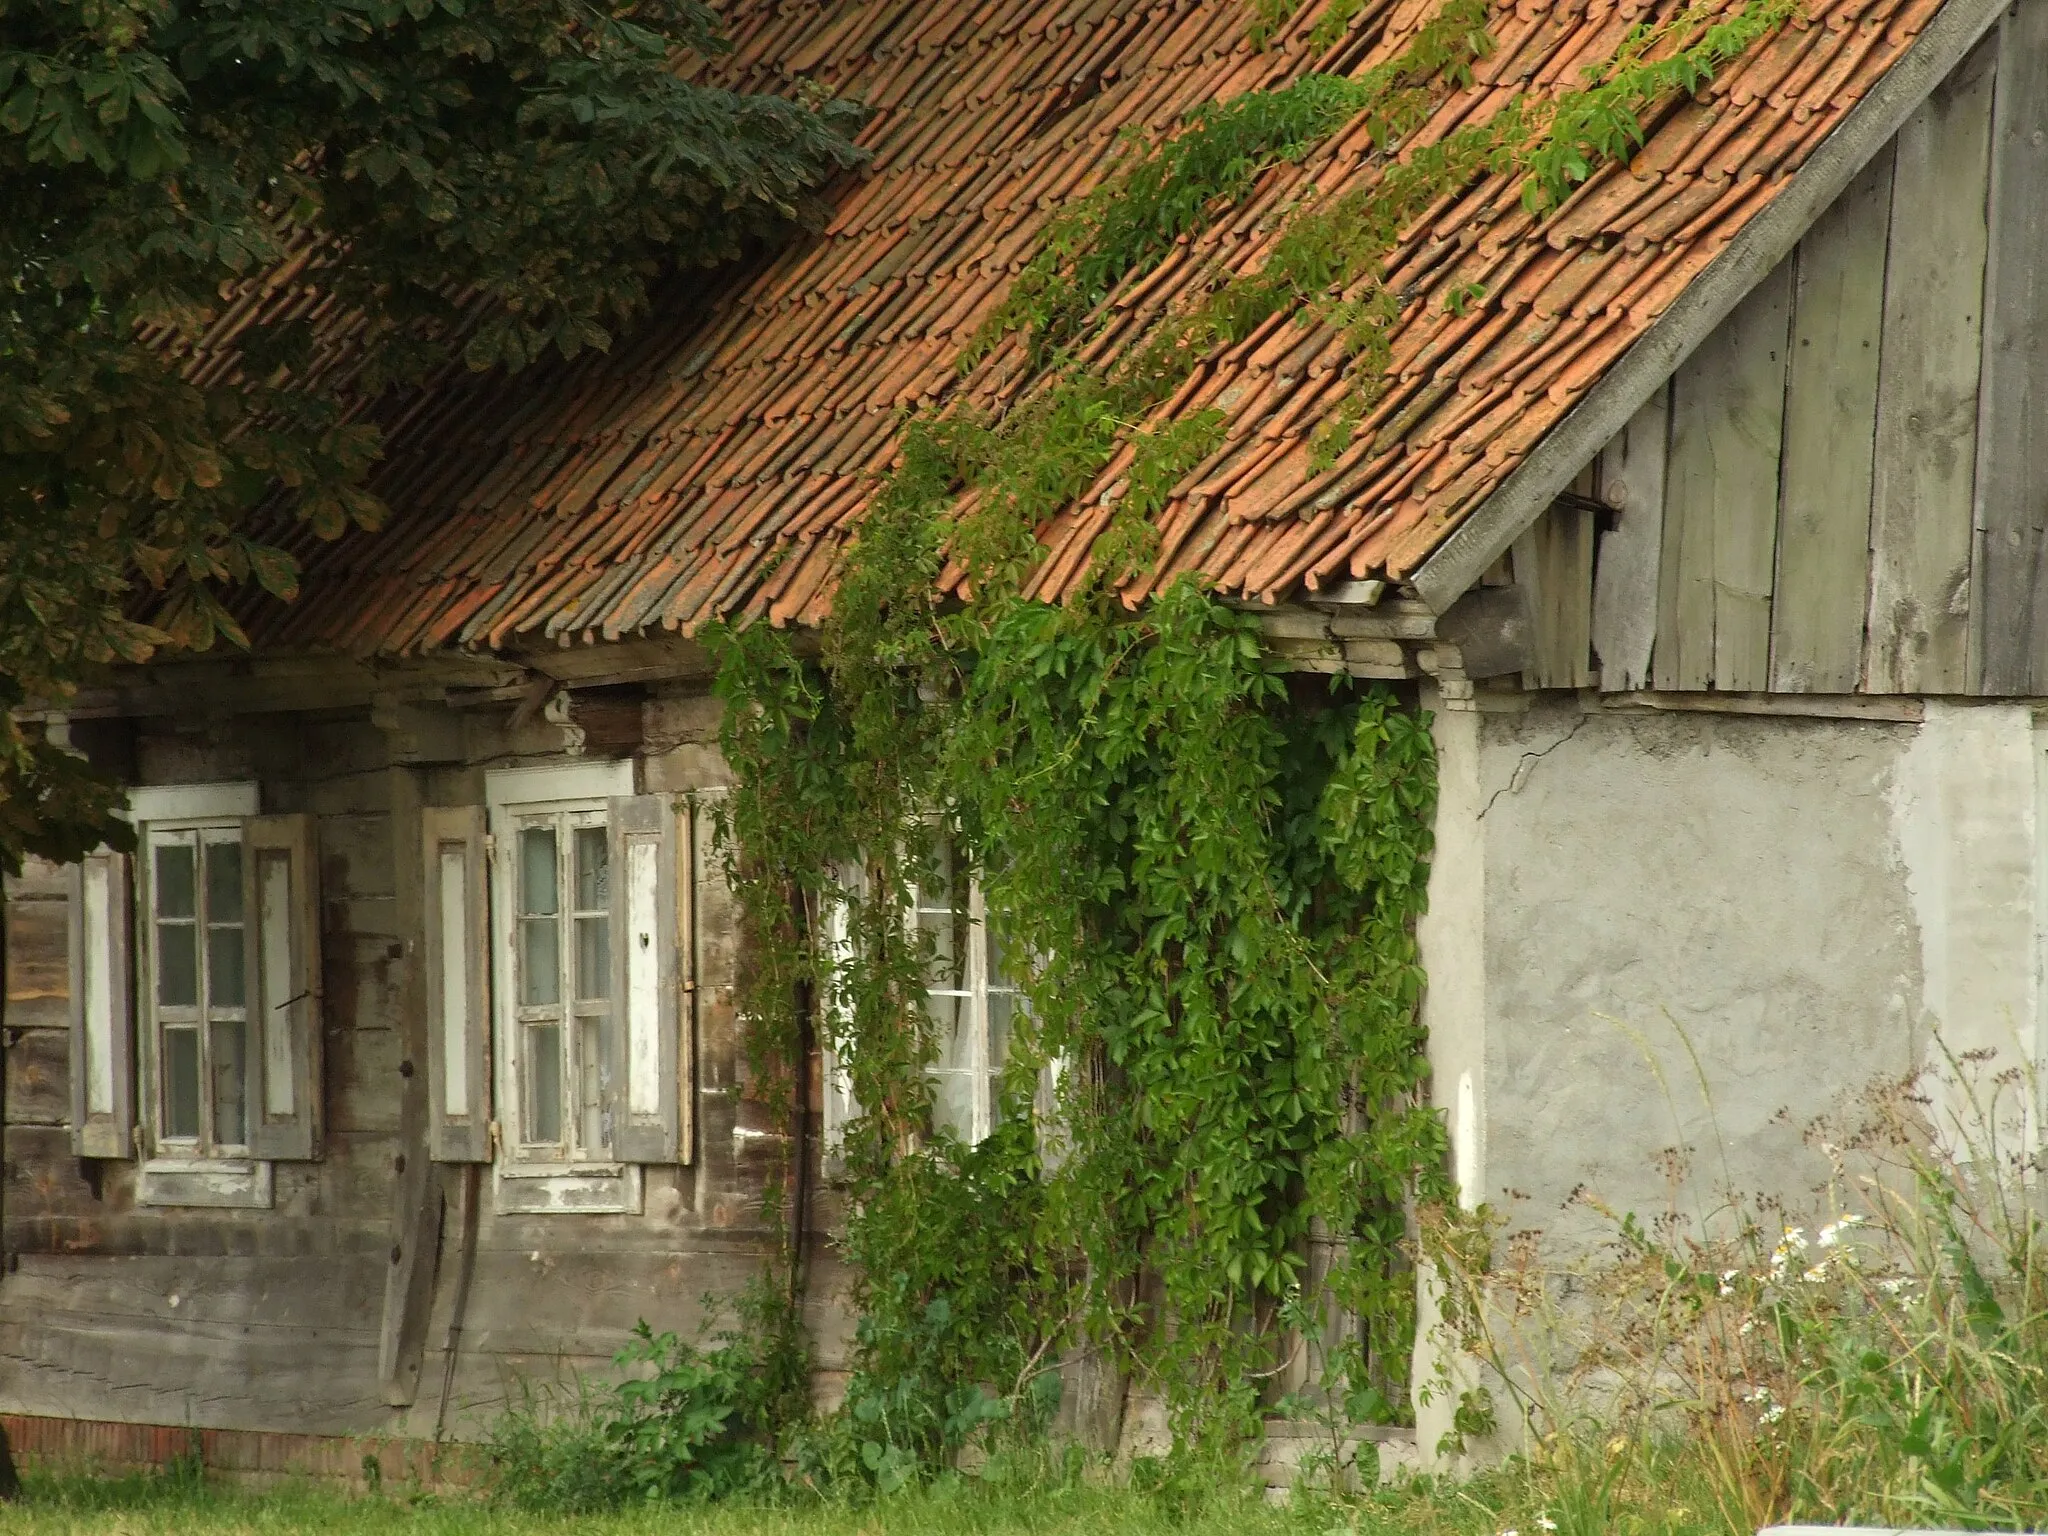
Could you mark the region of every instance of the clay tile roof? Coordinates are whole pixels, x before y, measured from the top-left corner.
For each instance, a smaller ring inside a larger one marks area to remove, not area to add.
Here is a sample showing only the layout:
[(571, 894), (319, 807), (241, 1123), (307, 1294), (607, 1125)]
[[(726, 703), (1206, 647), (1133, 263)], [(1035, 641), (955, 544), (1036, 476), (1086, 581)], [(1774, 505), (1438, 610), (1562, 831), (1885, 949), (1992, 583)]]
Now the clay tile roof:
[[(1119, 132), (1162, 138), (1193, 104), (1336, 67), (1356, 73), (1394, 55), (1438, 7), (1430, 0), (1370, 0), (1336, 49), (1309, 49), (1314, 3), (1264, 52), (1251, 47), (1242, 0), (726, 0), (735, 49), (702, 70), (733, 89), (789, 91), (804, 79), (875, 109), (861, 136), (873, 162), (843, 187), (826, 229), (736, 272), (677, 285), (649, 322), (613, 350), (503, 378), (454, 376), (409, 401), (387, 402), (388, 454), (375, 483), (396, 512), (386, 528), (322, 545), (297, 528), (282, 534), (308, 567), (301, 600), (246, 615), (260, 644), (392, 652), (694, 629), (724, 614), (813, 623), (829, 606), (836, 557), (891, 462), (901, 412), (958, 398), (1000, 403), (1017, 359), (1005, 348), (963, 378), (956, 358), (1058, 211), (1100, 180)], [(1385, 268), (1404, 299), (1386, 388), (1337, 462), (1318, 469), (1308, 442), (1346, 389), (1337, 341), (1286, 316), (1198, 369), (1168, 409), (1219, 405), (1230, 418), (1223, 446), (1190, 473), (1161, 513), (1161, 560), (1126, 593), (1132, 600), (1187, 571), (1235, 597), (1269, 600), (1351, 578), (1405, 579), (1491, 494), (1790, 178), (1937, 14), (1935, 0), (1834, 0), (1724, 71), (1701, 102), (1666, 103), (1632, 162), (1603, 169), (1546, 222), (1529, 217), (1514, 178), (1498, 175), (1443, 201), (1410, 229)], [(1467, 90), (1449, 93), (1415, 143), (1494, 110), (1513, 88), (1563, 89), (1635, 24), (1674, 15), (1688, 0), (1524, 0), (1496, 5), (1490, 26), (1500, 46)], [(1277, 214), (1313, 183), (1326, 195), (1378, 173), (1355, 132), (1266, 177), (1242, 208), (1115, 295), (1107, 351), (1219, 263), (1237, 269), (1263, 258)], [(1049, 554), (1032, 590), (1055, 600), (1080, 576), (1125, 467), (1122, 459), (1041, 535)], [(320, 302), (311, 251), (237, 291), (189, 366), (208, 367), (259, 313)], [(1484, 293), (1460, 315), (1445, 300), (1471, 283)]]

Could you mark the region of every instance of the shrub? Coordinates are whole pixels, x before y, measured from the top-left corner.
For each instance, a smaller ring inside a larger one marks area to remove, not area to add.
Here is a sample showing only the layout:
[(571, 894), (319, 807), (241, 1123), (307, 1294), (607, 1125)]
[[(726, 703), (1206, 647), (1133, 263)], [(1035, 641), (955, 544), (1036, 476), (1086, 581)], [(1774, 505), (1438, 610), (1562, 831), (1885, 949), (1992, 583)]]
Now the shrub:
[(614, 1362), (630, 1374), (615, 1383), (593, 1384), (579, 1377), (566, 1392), (521, 1383), (518, 1401), (499, 1418), (486, 1442), (495, 1493), (519, 1507), (567, 1512), (594, 1512), (634, 1501), (698, 1500), (772, 1491), (782, 1483), (775, 1445), (782, 1425), (807, 1406), (808, 1360), (799, 1335), (774, 1297), (758, 1287), (742, 1298), (740, 1325), (706, 1348), (640, 1321)]

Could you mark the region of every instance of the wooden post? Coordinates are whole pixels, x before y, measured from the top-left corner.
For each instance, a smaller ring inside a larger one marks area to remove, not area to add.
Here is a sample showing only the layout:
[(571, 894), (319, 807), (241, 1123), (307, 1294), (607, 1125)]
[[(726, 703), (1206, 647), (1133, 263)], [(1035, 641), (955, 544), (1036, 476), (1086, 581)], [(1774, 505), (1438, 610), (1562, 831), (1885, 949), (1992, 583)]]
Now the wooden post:
[(390, 826), (398, 920), (409, 947), (400, 992), (401, 1073), (399, 1150), (396, 1156), (391, 1248), (379, 1341), (379, 1387), (387, 1406), (409, 1407), (416, 1399), (438, 1264), (444, 1205), (440, 1168), (430, 1158), (425, 988), (414, 936), (422, 932), (421, 797), (416, 768), (397, 764), (388, 769)]

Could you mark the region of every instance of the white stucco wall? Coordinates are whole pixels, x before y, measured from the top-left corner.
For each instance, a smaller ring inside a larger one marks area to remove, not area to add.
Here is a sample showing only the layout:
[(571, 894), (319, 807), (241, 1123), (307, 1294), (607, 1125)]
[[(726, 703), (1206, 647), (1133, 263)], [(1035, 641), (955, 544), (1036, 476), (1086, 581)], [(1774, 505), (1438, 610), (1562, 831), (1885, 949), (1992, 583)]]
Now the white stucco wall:
[[(1435, 1100), (1448, 1118), (1466, 1203), (1486, 1202), (1557, 1244), (1597, 1242), (1607, 1224), (1571, 1196), (1585, 1188), (1617, 1211), (1712, 1217), (1729, 1195), (1811, 1205), (1826, 1168), (1802, 1139), (1816, 1118), (1844, 1108), (1874, 1078), (1938, 1060), (1940, 1047), (1996, 1050), (2006, 1062), (2040, 1055), (2042, 892), (2048, 880), (2038, 813), (2042, 745), (2028, 705), (1927, 702), (1920, 723), (1580, 707), (1578, 699), (1544, 694), (1521, 708), (1482, 710), (1434, 699), (1443, 791), (1429, 914), (1421, 928)], [(1673, 1181), (1674, 1149), (1691, 1175)]]

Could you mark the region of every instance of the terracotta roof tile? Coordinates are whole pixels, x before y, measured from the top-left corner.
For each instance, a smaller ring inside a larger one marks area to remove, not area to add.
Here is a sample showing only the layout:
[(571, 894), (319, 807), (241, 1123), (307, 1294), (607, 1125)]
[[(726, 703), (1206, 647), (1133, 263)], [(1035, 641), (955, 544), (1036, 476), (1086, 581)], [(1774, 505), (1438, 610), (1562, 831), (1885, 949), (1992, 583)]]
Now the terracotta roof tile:
[[(1314, 4), (1264, 53), (1251, 50), (1239, 0), (725, 0), (734, 51), (684, 67), (734, 89), (784, 89), (806, 76), (875, 109), (860, 136), (874, 162), (844, 182), (826, 228), (729, 275), (690, 280), (614, 353), (541, 366), (510, 380), (449, 373), (432, 388), (379, 407), (389, 442), (375, 485), (397, 511), (385, 529), (323, 545), (291, 525), (277, 533), (308, 565), (298, 605), (253, 605), (245, 616), (260, 642), (383, 651), (508, 644), (518, 637), (608, 638), (750, 612), (777, 624), (813, 623), (828, 609), (843, 542), (896, 455), (900, 410), (958, 399), (992, 410), (1015, 397), (1022, 355), (1013, 339), (962, 376), (954, 360), (1058, 214), (1111, 173), (1121, 132), (1156, 144), (1199, 102), (1293, 79), (1318, 64), (1361, 70), (1396, 54), (1441, 0), (1376, 0), (1326, 53), (1306, 47)], [(1708, 101), (1660, 103), (1630, 164), (1605, 168), (1540, 225), (1501, 174), (1436, 200), (1387, 259), (1387, 282), (1407, 301), (1392, 338), (1390, 377), (1337, 463), (1317, 471), (1308, 443), (1351, 385), (1349, 360), (1329, 332), (1281, 314), (1193, 371), (1168, 410), (1224, 409), (1226, 439), (1166, 502), (1157, 568), (1132, 582), (1129, 600), (1190, 569), (1236, 594), (1272, 601), (1300, 582), (1410, 573), (1755, 214), (1934, 14), (1940, 0), (1834, 0), (1719, 77)], [(1381, 174), (1361, 129), (1351, 129), (1297, 165), (1270, 169), (1241, 208), (1122, 286), (1088, 356), (1098, 367), (1215, 273), (1264, 261), (1282, 212), (1312, 187), (1329, 196)], [(1498, 50), (1410, 139), (1409, 149), (1497, 111), (1517, 89), (1571, 87), (1637, 23), (1674, 15), (1687, 0), (1517, 0), (1491, 17)], [(231, 288), (206, 335), (179, 356), (193, 375), (233, 377), (238, 336), (270, 316), (324, 305), (318, 249), (305, 245), (275, 270)], [(1082, 577), (1128, 466), (1126, 453), (1041, 534), (1049, 551), (1033, 589), (1056, 599)], [(344, 384), (360, 365), (337, 315), (316, 368)], [(1460, 315), (1448, 299), (1470, 283), (1482, 291)]]

